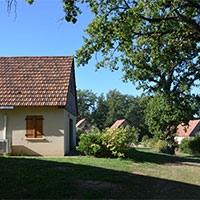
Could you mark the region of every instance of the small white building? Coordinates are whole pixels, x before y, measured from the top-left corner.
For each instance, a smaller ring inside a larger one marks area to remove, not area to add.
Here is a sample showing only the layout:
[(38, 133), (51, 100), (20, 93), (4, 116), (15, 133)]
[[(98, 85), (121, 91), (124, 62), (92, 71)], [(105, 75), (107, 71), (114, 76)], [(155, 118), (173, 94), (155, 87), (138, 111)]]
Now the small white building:
[(196, 120), (190, 120), (188, 124), (189, 125), (184, 125), (184, 123), (178, 125), (180, 126), (177, 127), (177, 131), (175, 139), (178, 144), (180, 144), (183, 138), (188, 137), (195, 137), (198, 132), (200, 132), (200, 119)]
[(0, 151), (2, 151), (7, 142), (6, 152), (15, 155), (31, 155), (54, 156), (64, 156), (72, 150), (75, 149), (76, 143), (76, 123), (77, 109), (76, 90), (73, 56), (46, 56), (44, 57), (0, 57), (0, 142)]

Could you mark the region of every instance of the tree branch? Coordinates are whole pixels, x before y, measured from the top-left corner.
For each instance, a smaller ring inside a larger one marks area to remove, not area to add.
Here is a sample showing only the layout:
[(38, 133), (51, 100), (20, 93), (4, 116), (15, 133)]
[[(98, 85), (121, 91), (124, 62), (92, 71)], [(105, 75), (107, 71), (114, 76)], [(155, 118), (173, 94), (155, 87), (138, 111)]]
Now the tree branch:
[(185, 22), (191, 25), (200, 33), (200, 25), (197, 24), (195, 20), (189, 19), (183, 15), (176, 9), (175, 11), (178, 16)]
[(127, 2), (128, 1), (124, 0), (124, 2), (128, 9), (129, 7), (130, 9), (130, 7)]
[(176, 66), (175, 62), (171, 68), (170, 72), (166, 81), (165, 88), (165, 90), (170, 92), (171, 85), (173, 81), (172, 79), (174, 72), (174, 70)]
[(142, 19), (147, 21), (150, 22), (154, 23), (155, 21), (155, 23), (158, 22), (171, 20), (179, 18), (177, 16), (171, 17), (165, 17), (161, 18), (163, 17), (159, 18), (147, 18), (141, 15), (139, 17)]
[[(200, 76), (199, 72), (200, 68), (199, 66), (199, 68), (194, 70), (190, 72), (189, 73), (190, 69), (188, 69), (188, 72), (183, 75), (178, 82), (174, 87), (172, 91), (173, 92), (175, 92), (182, 82), (183, 80), (190, 76), (194, 75), (196, 76), (192, 79), (194, 83), (195, 79), (196, 81), (195, 77), (197, 77), (197, 75)], [(194, 64), (189, 68), (191, 68), (196, 64)], [(195, 75), (196, 72), (198, 74)], [(190, 83), (189, 83), (189, 84), (193, 85)]]

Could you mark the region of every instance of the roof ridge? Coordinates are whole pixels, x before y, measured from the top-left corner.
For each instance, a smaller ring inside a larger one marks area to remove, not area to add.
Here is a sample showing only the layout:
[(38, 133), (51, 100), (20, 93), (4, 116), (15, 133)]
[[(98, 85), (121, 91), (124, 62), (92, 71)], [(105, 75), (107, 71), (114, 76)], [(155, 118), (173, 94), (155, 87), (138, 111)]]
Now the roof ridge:
[(121, 120), (116, 120), (115, 122), (119, 121), (123, 121), (127, 119), (119, 119)]
[(64, 55), (66, 56), (0, 56), (0, 58), (30, 58), (28, 57), (32, 58), (37, 57), (35, 58), (40, 58), (49, 57), (47, 58), (52, 57), (61, 57), (59, 58), (64, 57), (69, 57), (74, 58), (74, 56), (70, 56)]

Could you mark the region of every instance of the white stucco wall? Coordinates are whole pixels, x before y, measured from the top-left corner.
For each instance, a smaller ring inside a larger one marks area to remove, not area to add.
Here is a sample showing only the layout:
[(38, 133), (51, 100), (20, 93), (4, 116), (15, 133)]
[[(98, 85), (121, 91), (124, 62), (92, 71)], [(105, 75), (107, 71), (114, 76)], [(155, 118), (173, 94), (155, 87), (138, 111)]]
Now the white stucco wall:
[[(32, 155), (55, 156), (63, 156), (68, 153), (69, 147), (69, 134), (67, 122), (69, 121), (69, 117), (73, 118), (76, 123), (76, 117), (68, 113), (65, 109), (61, 108), (53, 107), (16, 107), (11, 110), (0, 110), (0, 139), (3, 139), (4, 121), (4, 115), (7, 114), (7, 137), (12, 143), (12, 155)], [(25, 121), (27, 115), (42, 115), (44, 119), (43, 122), (43, 128), (44, 140), (27, 140), (25, 135), (26, 133), (26, 119)], [(76, 134), (75, 128), (73, 133)]]
[(176, 135), (175, 140), (178, 144), (181, 144), (181, 141), (186, 137), (181, 137), (177, 136)]

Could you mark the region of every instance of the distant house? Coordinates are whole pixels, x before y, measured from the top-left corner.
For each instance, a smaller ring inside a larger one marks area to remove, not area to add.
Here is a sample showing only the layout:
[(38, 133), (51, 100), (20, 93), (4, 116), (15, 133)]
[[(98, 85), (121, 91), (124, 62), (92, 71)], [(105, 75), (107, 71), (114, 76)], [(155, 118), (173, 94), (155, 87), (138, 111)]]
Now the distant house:
[(188, 124), (189, 125), (184, 125), (183, 123), (178, 125), (177, 130), (176, 136), (175, 139), (178, 143), (179, 144), (180, 144), (183, 138), (188, 137), (194, 137), (200, 130), (200, 119), (196, 120), (190, 120)]
[(31, 155), (54, 156), (63, 156), (76, 147), (76, 124), (77, 108), (76, 91), (74, 67), (74, 61), (72, 56), (44, 56), (42, 57), (0, 57), (0, 140), (0, 151), (7, 143), (6, 151), (14, 155)]
[(126, 126), (131, 127), (130, 123), (125, 119), (120, 119), (122, 120), (118, 120), (109, 128), (112, 130), (116, 128), (124, 127), (128, 127)]
[(92, 125), (93, 124), (89, 123), (85, 118), (83, 119), (81, 119), (78, 123), (77, 121), (76, 128), (82, 128), (83, 132), (89, 131), (91, 129)]

